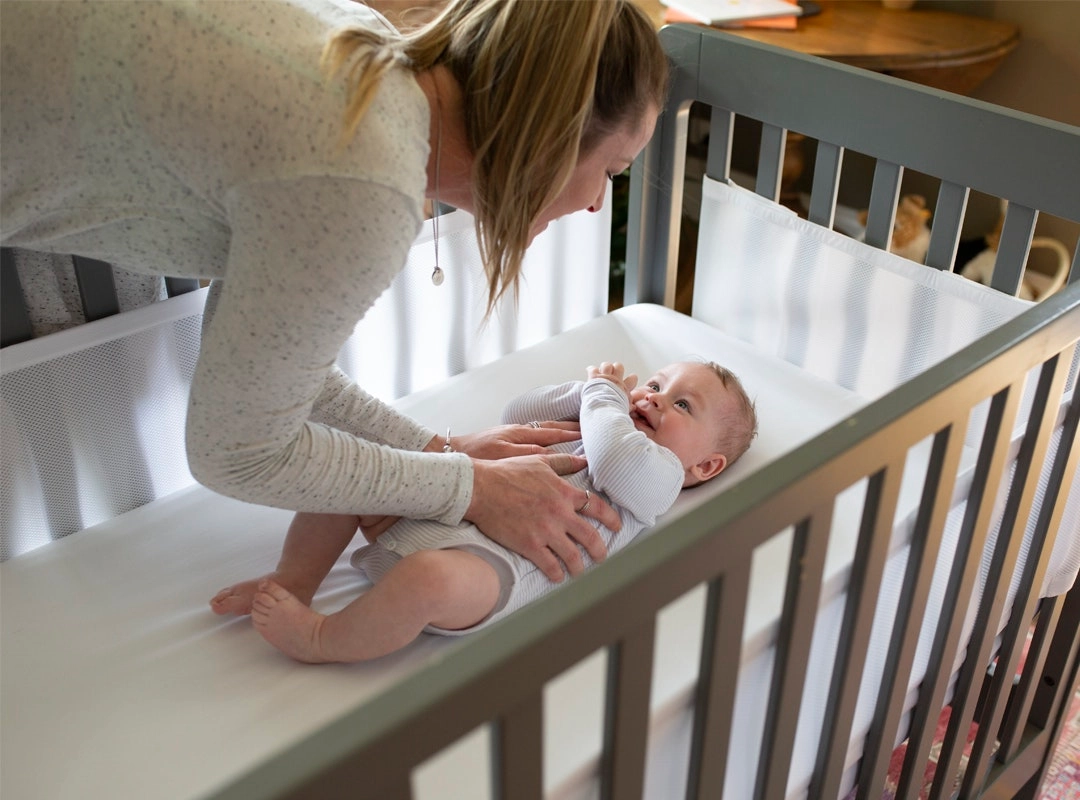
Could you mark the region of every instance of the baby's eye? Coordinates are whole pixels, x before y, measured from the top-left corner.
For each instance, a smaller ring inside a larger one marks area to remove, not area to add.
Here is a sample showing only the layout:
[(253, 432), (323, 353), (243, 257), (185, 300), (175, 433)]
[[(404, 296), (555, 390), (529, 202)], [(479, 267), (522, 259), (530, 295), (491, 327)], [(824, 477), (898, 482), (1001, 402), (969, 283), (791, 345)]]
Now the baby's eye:
[(658, 383), (654, 382), (650, 382), (646, 384), (647, 388), (653, 391), (659, 391), (659, 387)]
[(686, 411), (690, 411), (690, 406), (688, 402), (684, 400), (679, 400), (674, 404), (678, 407)]

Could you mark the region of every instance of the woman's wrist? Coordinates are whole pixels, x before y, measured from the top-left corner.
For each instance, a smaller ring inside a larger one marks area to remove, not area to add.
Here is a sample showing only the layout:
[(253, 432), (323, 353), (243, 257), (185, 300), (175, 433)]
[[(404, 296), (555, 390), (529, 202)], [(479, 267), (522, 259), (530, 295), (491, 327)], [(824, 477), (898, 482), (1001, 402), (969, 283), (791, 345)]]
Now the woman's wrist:
[(453, 453), (458, 451), (453, 445), (451, 437), (451, 428), (448, 427), (445, 435), (435, 434), (424, 447), (422, 452), (437, 453)]

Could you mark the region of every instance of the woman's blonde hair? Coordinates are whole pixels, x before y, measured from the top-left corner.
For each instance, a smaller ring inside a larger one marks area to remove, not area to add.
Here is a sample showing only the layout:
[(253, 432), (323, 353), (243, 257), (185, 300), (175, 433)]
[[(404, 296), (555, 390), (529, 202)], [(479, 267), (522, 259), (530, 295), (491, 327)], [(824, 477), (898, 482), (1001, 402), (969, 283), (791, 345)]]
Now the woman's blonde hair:
[(606, 136), (642, 119), (650, 107), (662, 108), (667, 89), (668, 63), (650, 19), (628, 0), (453, 0), (435, 20), (414, 32), (401, 35), (357, 29), (343, 30), (330, 41), (324, 53), (324, 68), (331, 74), (344, 73), (351, 86), (343, 134), (351, 139), (375, 95), (382, 75), (396, 63), (418, 72), (444, 64), (462, 87), (467, 143), (473, 155), (472, 191), (477, 234), (488, 279), (488, 311), (509, 288), (515, 292), (532, 225), (565, 188), (580, 157)]

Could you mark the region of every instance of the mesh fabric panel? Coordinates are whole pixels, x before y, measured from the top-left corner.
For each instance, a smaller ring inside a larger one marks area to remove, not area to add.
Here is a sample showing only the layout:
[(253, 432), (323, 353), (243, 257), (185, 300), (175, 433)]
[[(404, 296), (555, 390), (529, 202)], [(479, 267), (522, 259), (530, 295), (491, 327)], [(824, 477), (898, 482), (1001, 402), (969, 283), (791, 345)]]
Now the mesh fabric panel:
[(881, 396), (1021, 313), (1032, 305), (950, 273), (924, 267), (798, 218), (795, 214), (748, 191), (706, 179), (704, 190), (701, 234), (698, 246), (698, 262), (707, 265), (695, 275), (694, 316), (830, 381), (871, 399)]
[[(3, 452), (0, 471), (0, 556), (4, 560), (144, 504), (160, 496), (192, 484), (184, 450), (184, 424), (189, 387), (199, 348), (201, 315), (197, 314), (161, 323), (4, 372), (0, 380), (0, 427)], [(96, 322), (83, 327), (89, 336)]]

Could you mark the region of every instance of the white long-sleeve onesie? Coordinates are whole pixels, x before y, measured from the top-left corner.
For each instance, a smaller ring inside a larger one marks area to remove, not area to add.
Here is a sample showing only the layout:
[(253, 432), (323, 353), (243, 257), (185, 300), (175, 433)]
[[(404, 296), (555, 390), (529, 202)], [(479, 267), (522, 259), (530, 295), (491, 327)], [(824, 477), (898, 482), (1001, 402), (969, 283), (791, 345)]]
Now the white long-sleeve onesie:
[(429, 107), (412, 73), (395, 67), (385, 78), (353, 141), (339, 146), (347, 86), (321, 76), (321, 50), (333, 31), (350, 24), (379, 29), (386, 23), (367, 7), (349, 0), (160, 0), (132, 3), (4, 0), (0, 5), (0, 140), (0, 242), (8, 246), (95, 257), (136, 272), (221, 279), (195, 374), (187, 423), (187, 448), (192, 471), (206, 486), (247, 501), (297, 510), (346, 513), (388, 513), (460, 521), (472, 497), (472, 467), (466, 455), (447, 457), (418, 453), (435, 432), (405, 418), (355, 386), (333, 366), (341, 344), (402, 266), (421, 224), (428, 152)]
[[(673, 504), (683, 486), (685, 471), (676, 455), (636, 429), (629, 414), (627, 394), (606, 379), (598, 378), (584, 383), (577, 381), (536, 389), (512, 400), (503, 413), (503, 423), (523, 424), (533, 420), (579, 420), (582, 439), (549, 447), (553, 451), (586, 456), (589, 467), (566, 478), (578, 488), (587, 489), (607, 500), (620, 515), (622, 526), (617, 534), (591, 518), (611, 553), (620, 550)], [(355, 551), (350, 561), (376, 582), (405, 555), (419, 550), (457, 548), (477, 554), (493, 566), (500, 577), (500, 594), (494, 609), (484, 621), (466, 631), (451, 631), (430, 627), (430, 631), (453, 636), (488, 625), (557, 587), (531, 562), (485, 537), (476, 527), (468, 523), (452, 526), (428, 520), (402, 519), (371, 544)], [(587, 569), (594, 565), (585, 550), (581, 550)]]

